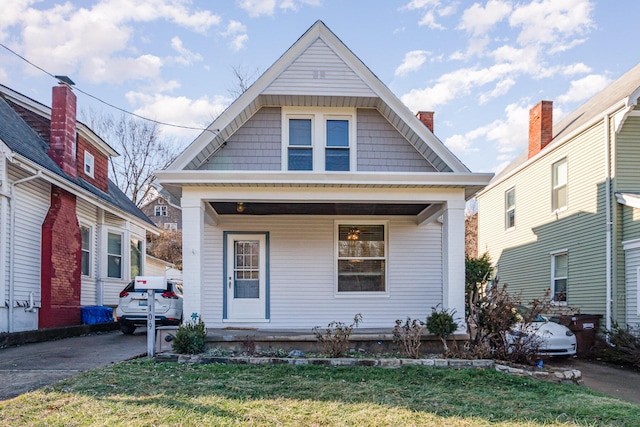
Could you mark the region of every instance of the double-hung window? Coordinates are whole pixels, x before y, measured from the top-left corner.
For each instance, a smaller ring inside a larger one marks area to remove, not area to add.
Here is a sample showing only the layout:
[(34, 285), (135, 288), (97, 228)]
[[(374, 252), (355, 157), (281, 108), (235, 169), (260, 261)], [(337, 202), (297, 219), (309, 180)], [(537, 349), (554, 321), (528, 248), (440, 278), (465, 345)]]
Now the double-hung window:
[(82, 225), (80, 226), (81, 238), (81, 274), (84, 276), (91, 276), (91, 228), (87, 226)]
[(282, 159), (283, 169), (291, 171), (314, 171), (318, 172), (331, 171), (349, 171), (355, 169), (355, 108), (321, 108), (313, 109), (304, 107), (288, 107), (282, 109), (283, 153)]
[(155, 205), (155, 211), (154, 209), (155, 215), (156, 216), (167, 216), (167, 206), (165, 205)]
[(552, 210), (555, 211), (567, 208), (567, 159), (562, 159), (552, 165)]
[(290, 118), (288, 121), (289, 136), (288, 145), (288, 170), (298, 170), (308, 171), (313, 170), (313, 157), (312, 134), (312, 127), (313, 121), (309, 118)]
[(339, 223), (337, 227), (337, 293), (359, 292), (378, 293), (386, 292), (386, 264), (387, 256), (385, 224)]
[(552, 254), (551, 266), (552, 274), (552, 300), (557, 303), (561, 304), (566, 303), (567, 299), (568, 264), (568, 253), (566, 252), (561, 252)]
[(349, 136), (349, 121), (337, 119), (326, 119), (326, 138), (325, 161), (325, 171), (347, 171), (350, 169)]
[(94, 177), (94, 156), (87, 151), (85, 151), (84, 154), (84, 173), (88, 176), (92, 178)]
[(110, 278), (122, 278), (122, 235), (118, 233), (113, 233), (109, 232), (107, 239), (107, 276)]
[(511, 229), (515, 227), (515, 188), (511, 188), (505, 192), (505, 229), (507, 230)]

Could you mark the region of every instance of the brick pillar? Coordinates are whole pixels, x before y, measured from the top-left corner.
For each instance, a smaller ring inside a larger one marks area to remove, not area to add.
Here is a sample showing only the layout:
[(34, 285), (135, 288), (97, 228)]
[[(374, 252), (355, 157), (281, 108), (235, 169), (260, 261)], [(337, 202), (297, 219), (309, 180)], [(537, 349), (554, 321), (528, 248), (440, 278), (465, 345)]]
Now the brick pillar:
[(542, 101), (529, 111), (529, 135), (528, 158), (532, 157), (539, 153), (553, 138), (553, 119), (552, 115), (553, 105), (552, 101)]
[(79, 225), (76, 214), (76, 196), (58, 187), (52, 185), (51, 198), (51, 205), (42, 227), (41, 282), (41, 296), (42, 304), (39, 314), (39, 328), (46, 328), (75, 325), (81, 325), (80, 297), (81, 293), (81, 237)]

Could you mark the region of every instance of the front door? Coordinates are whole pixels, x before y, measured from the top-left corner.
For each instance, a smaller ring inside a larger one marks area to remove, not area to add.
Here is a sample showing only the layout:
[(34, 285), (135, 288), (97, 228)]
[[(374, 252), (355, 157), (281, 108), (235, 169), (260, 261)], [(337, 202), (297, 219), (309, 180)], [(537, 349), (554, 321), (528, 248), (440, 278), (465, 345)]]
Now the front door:
[(266, 317), (267, 292), (266, 279), (266, 236), (262, 234), (227, 234), (227, 266), (226, 271), (227, 319), (234, 321), (264, 321)]

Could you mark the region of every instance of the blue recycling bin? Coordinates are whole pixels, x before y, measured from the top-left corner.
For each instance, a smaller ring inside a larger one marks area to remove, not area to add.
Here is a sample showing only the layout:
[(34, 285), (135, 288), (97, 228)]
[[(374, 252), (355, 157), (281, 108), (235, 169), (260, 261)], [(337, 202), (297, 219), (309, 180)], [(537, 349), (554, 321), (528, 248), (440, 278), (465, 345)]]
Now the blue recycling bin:
[(81, 315), (83, 324), (90, 324), (109, 323), (114, 321), (113, 314), (113, 310), (111, 307), (103, 306), (87, 306), (81, 308)]

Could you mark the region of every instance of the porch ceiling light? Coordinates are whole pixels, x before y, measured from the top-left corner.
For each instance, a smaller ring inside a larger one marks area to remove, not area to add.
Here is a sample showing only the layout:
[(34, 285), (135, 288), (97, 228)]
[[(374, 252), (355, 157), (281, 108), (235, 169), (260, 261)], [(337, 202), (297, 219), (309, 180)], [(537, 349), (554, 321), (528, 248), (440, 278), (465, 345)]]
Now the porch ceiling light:
[(238, 202), (236, 206), (236, 210), (239, 214), (240, 213), (244, 212), (245, 208), (244, 203), (242, 202)]

